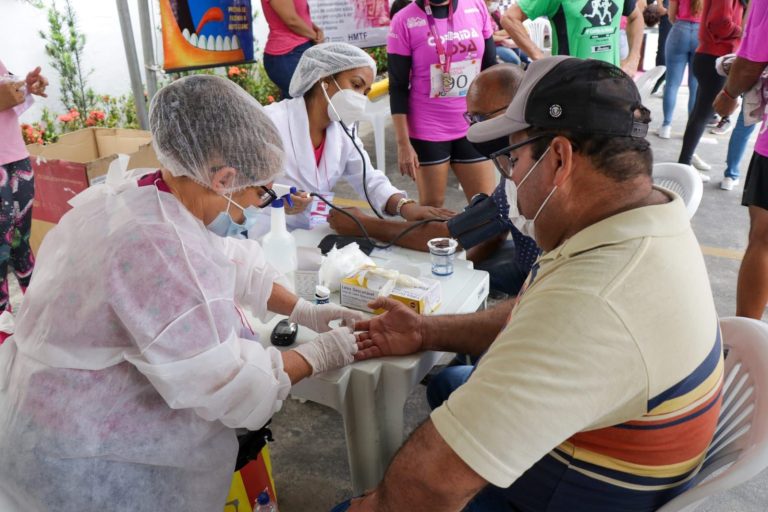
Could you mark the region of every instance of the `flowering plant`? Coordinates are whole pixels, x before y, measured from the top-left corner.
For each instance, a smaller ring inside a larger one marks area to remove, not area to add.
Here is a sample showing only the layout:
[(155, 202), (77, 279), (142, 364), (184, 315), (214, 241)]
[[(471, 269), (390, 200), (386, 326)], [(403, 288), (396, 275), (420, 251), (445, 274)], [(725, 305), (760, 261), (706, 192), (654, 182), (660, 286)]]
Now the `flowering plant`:
[(280, 96), (279, 89), (267, 76), (262, 63), (252, 65), (230, 66), (227, 70), (227, 77), (241, 87), (263, 105), (275, 102), (275, 98)]

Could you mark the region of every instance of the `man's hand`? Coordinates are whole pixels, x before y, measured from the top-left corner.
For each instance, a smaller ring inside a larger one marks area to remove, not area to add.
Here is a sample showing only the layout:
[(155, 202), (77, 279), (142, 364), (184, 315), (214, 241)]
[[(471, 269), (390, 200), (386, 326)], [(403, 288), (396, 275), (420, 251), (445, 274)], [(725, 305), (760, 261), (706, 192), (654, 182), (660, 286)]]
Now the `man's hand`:
[(729, 116), (735, 112), (739, 104), (738, 99), (734, 99), (728, 96), (725, 92), (721, 90), (713, 103), (714, 108), (716, 113), (723, 117)]
[(407, 203), (401, 207), (401, 216), (408, 221), (416, 221), (436, 218), (446, 220), (451, 218), (456, 215), (456, 212), (448, 209), (420, 205), (416, 203)]
[(47, 97), (45, 90), (48, 84), (47, 79), (41, 75), (41, 67), (37, 66), (34, 70), (27, 74), (25, 82), (26, 84), (28, 93), (43, 97)]
[(373, 310), (384, 308), (385, 313), (367, 320), (360, 321), (355, 324), (355, 330), (362, 331), (357, 334), (358, 350), (355, 360), (363, 360), (376, 357), (406, 355), (412, 354), (423, 350), (423, 339), (422, 335), (423, 317), (398, 301), (381, 297), (367, 305)]
[(0, 83), (0, 112), (14, 107), (24, 102), (25, 98), (25, 93), (20, 89), (24, 86), (24, 82), (6, 82)]
[[(328, 219), (330, 227), (339, 234), (349, 236), (358, 236), (362, 234), (358, 225), (346, 215), (335, 210), (331, 210)], [(343, 210), (364, 222), (367, 216), (358, 208), (354, 207), (352, 208), (346, 208)]]
[(291, 194), (291, 199), (295, 205), (292, 207), (288, 206), (286, 202), (285, 208), (285, 212), (290, 215), (298, 214), (303, 212), (313, 201), (313, 198), (306, 192), (299, 192), (296, 194)]

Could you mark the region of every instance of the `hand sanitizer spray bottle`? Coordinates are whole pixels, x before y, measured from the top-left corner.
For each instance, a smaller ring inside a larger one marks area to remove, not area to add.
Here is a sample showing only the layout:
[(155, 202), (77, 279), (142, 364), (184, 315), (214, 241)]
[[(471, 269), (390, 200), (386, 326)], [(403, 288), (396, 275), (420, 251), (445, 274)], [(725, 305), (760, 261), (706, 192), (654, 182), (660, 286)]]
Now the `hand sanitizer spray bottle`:
[(273, 188), (279, 197), (271, 203), (271, 230), (261, 239), (261, 245), (267, 261), (280, 272), (285, 275), (293, 288), (294, 284), (294, 273), (297, 268), (297, 252), (295, 239), (292, 234), (288, 232), (286, 225), (285, 210), (285, 204), (292, 206), (291, 193), (296, 193), (295, 187), (275, 184)]

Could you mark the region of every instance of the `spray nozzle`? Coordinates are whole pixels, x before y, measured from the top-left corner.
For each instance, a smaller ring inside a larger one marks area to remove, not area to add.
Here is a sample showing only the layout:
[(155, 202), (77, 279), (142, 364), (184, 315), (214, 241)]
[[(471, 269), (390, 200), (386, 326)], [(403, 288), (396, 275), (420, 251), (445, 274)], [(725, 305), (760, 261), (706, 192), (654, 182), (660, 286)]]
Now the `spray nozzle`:
[[(280, 184), (274, 183), (272, 188), (278, 197), (281, 201), (280, 206), (275, 207), (282, 207), (286, 203), (291, 207), (295, 206), (291, 197), (292, 194), (297, 194), (297, 189), (295, 186), (291, 186)], [(277, 200), (272, 203), (274, 207)]]

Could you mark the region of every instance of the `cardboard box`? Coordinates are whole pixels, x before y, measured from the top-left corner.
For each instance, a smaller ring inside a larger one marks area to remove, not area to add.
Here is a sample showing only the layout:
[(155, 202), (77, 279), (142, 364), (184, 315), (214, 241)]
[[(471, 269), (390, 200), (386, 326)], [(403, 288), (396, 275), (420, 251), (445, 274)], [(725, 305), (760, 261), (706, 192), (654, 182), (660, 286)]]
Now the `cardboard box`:
[(89, 128), (62, 135), (56, 143), (48, 145), (33, 144), (27, 146), (35, 175), (35, 196), (33, 204), (31, 243), (33, 252), (37, 252), (44, 236), (60, 219), (71, 208), (67, 201), (89, 186), (102, 180), (109, 166), (118, 153), (130, 155), (128, 168), (151, 167), (160, 167), (151, 145), (151, 136), (149, 132), (141, 130), (101, 128)]
[[(387, 281), (377, 276), (370, 279), (366, 277), (362, 279), (362, 284), (360, 284), (359, 273), (342, 279), (340, 287), (340, 305), (366, 312), (380, 314), (381, 310), (373, 311), (366, 305), (378, 297), (380, 287)], [(419, 314), (431, 314), (439, 308), (441, 301), (441, 283), (437, 280), (419, 277), (418, 279), (427, 285), (427, 288), (416, 288), (396, 286), (387, 297), (401, 302)]]

